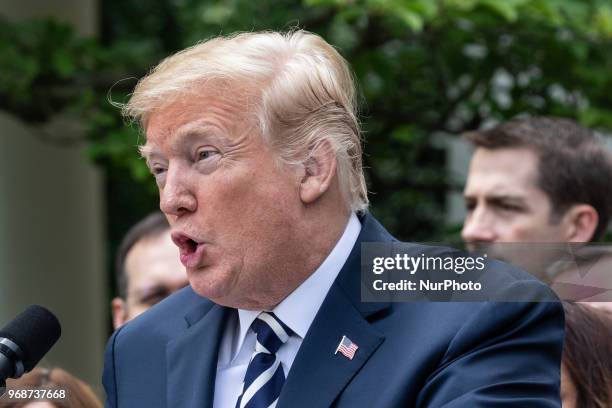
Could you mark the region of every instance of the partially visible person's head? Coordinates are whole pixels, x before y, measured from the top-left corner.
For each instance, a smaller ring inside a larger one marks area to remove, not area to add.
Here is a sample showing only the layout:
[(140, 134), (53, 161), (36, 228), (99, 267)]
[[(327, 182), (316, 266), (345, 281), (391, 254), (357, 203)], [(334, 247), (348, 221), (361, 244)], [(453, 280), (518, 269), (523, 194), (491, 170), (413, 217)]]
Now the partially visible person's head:
[(562, 365), (561, 390), (563, 408), (609, 408), (612, 404), (612, 314), (607, 311), (594, 308), (586, 304), (572, 303), (564, 303), (566, 326)]
[[(39, 399), (29, 398), (17, 400), (15, 399), (6, 399), (9, 394), (5, 394), (5, 398), (0, 398), (0, 408), (102, 408), (102, 404), (88, 385), (81, 380), (75, 377), (64, 370), (59, 368), (36, 368), (16, 380), (12, 379), (7, 379), (7, 390), (13, 389), (16, 390), (30, 389), (37, 390), (58, 390), (58, 399)], [(60, 392), (63, 390), (65, 394), (65, 398), (61, 398)]]
[(467, 214), (461, 236), (470, 248), (494, 242), (585, 242), (600, 240), (607, 227), (612, 207), (612, 164), (609, 153), (589, 130), (568, 119), (545, 117), (532, 117), (511, 120), (488, 130), (468, 133), (466, 137), (475, 147), (464, 192)]
[(119, 296), (112, 300), (113, 322), (115, 329), (135, 317), (172, 293), (188, 284), (185, 268), (180, 263), (178, 250), (172, 241), (170, 235), (170, 227), (164, 215), (160, 211), (151, 214), (132, 227), (125, 236), (117, 252), (115, 269)]
[(162, 62), (138, 84), (124, 112), (143, 126), (147, 140), (141, 151), (157, 181), (160, 193), (160, 207), (168, 217), (192, 286), (201, 295), (228, 306), (259, 309), (273, 306), (300, 284), (323, 260), (345, 227), (350, 212), (364, 210), (368, 203), (361, 159), (360, 130), (356, 115), (355, 87), (347, 64), (337, 51), (317, 35), (301, 31), (285, 33), (265, 32), (214, 38), (177, 53)]

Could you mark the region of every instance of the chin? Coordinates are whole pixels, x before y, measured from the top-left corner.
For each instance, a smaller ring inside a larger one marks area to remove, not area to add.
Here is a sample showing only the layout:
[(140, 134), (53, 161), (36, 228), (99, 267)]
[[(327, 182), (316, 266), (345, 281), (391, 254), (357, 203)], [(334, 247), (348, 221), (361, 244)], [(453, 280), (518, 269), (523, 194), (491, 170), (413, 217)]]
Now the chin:
[(188, 271), (189, 283), (193, 290), (199, 295), (209, 299), (216, 303), (221, 303), (217, 301), (226, 297), (229, 291), (229, 280), (224, 278), (218, 274), (210, 273), (213, 271), (207, 271), (205, 272), (201, 269), (194, 271)]

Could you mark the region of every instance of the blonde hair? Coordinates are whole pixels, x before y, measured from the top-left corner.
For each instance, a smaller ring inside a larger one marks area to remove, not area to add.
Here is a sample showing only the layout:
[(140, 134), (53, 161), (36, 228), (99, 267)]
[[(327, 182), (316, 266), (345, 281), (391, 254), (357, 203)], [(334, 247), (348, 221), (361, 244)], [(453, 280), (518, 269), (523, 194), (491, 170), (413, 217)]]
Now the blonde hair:
[(337, 159), (337, 176), (346, 202), (353, 211), (361, 211), (368, 207), (367, 189), (363, 173), (360, 125), (357, 119), (355, 85), (347, 63), (334, 48), (317, 35), (301, 30), (284, 33), (272, 32), (244, 33), (231, 36), (214, 38), (181, 51), (165, 59), (138, 83), (128, 103), (123, 106), (124, 115), (139, 122), (144, 128), (152, 112), (183, 97), (196, 94), (202, 87), (222, 84), (224, 89), (232, 89), (246, 95), (250, 112), (263, 137), (282, 162), (289, 165), (304, 164), (317, 146), (326, 141), (331, 145)]

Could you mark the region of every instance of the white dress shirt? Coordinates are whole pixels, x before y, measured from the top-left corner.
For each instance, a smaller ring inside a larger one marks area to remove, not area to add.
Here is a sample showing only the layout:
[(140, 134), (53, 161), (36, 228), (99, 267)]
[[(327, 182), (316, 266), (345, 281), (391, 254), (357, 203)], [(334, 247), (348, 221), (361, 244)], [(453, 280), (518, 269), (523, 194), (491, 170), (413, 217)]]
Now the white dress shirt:
[[(356, 241), (361, 229), (361, 224), (354, 212), (350, 217), (343, 234), (331, 252), (315, 272), (278, 305), (272, 311), (279, 319), (291, 329), (294, 333), (275, 355), (281, 362), (286, 377), (289, 371), (306, 334), (335, 279), (346, 261)], [(250, 359), (255, 349), (256, 335), (250, 327), (261, 311), (242, 310), (238, 309), (238, 318), (234, 318), (228, 322), (220, 345), (217, 367), (213, 408), (233, 408), (242, 391), (242, 385)]]

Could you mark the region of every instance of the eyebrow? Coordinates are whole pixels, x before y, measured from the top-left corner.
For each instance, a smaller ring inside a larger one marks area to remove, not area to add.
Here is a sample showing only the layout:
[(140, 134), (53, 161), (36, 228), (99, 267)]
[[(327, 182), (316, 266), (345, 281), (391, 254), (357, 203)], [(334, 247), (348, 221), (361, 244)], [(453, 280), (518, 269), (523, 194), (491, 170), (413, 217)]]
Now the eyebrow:
[(157, 297), (162, 296), (169, 294), (172, 291), (160, 284), (155, 285), (139, 289), (134, 291), (133, 294), (139, 301), (143, 302)]
[(138, 146), (138, 150), (142, 159), (144, 159), (145, 163), (147, 167), (151, 168), (151, 162), (158, 156), (162, 156), (162, 154), (154, 147), (156, 146), (146, 145), (140, 145), (142, 146)]
[[(214, 128), (218, 128), (219, 127), (203, 119), (190, 122), (184, 125), (177, 130), (174, 135), (174, 140), (171, 142), (175, 145), (179, 145), (186, 139), (193, 137), (197, 137), (209, 139), (216, 139), (217, 137), (216, 132), (210, 130)], [(138, 146), (138, 150), (142, 158), (148, 161), (149, 158), (153, 155), (158, 154), (156, 147), (145, 143), (144, 145)]]
[(521, 196), (507, 195), (492, 195), (490, 196), (486, 196), (487, 201), (488, 200), (503, 201), (520, 202), (524, 202), (525, 198)]
[(154, 149), (152, 146), (148, 145), (144, 144), (146, 145), (141, 145), (137, 147), (139, 153), (142, 158), (146, 159), (152, 154), (153, 154)]
[[(507, 202), (515, 204), (527, 205), (528, 201), (525, 197), (505, 194), (499, 195), (485, 195), (484, 199), (488, 202), (496, 203), (503, 202)], [(472, 200), (472, 201), (477, 199), (476, 195), (464, 195), (464, 201)]]

